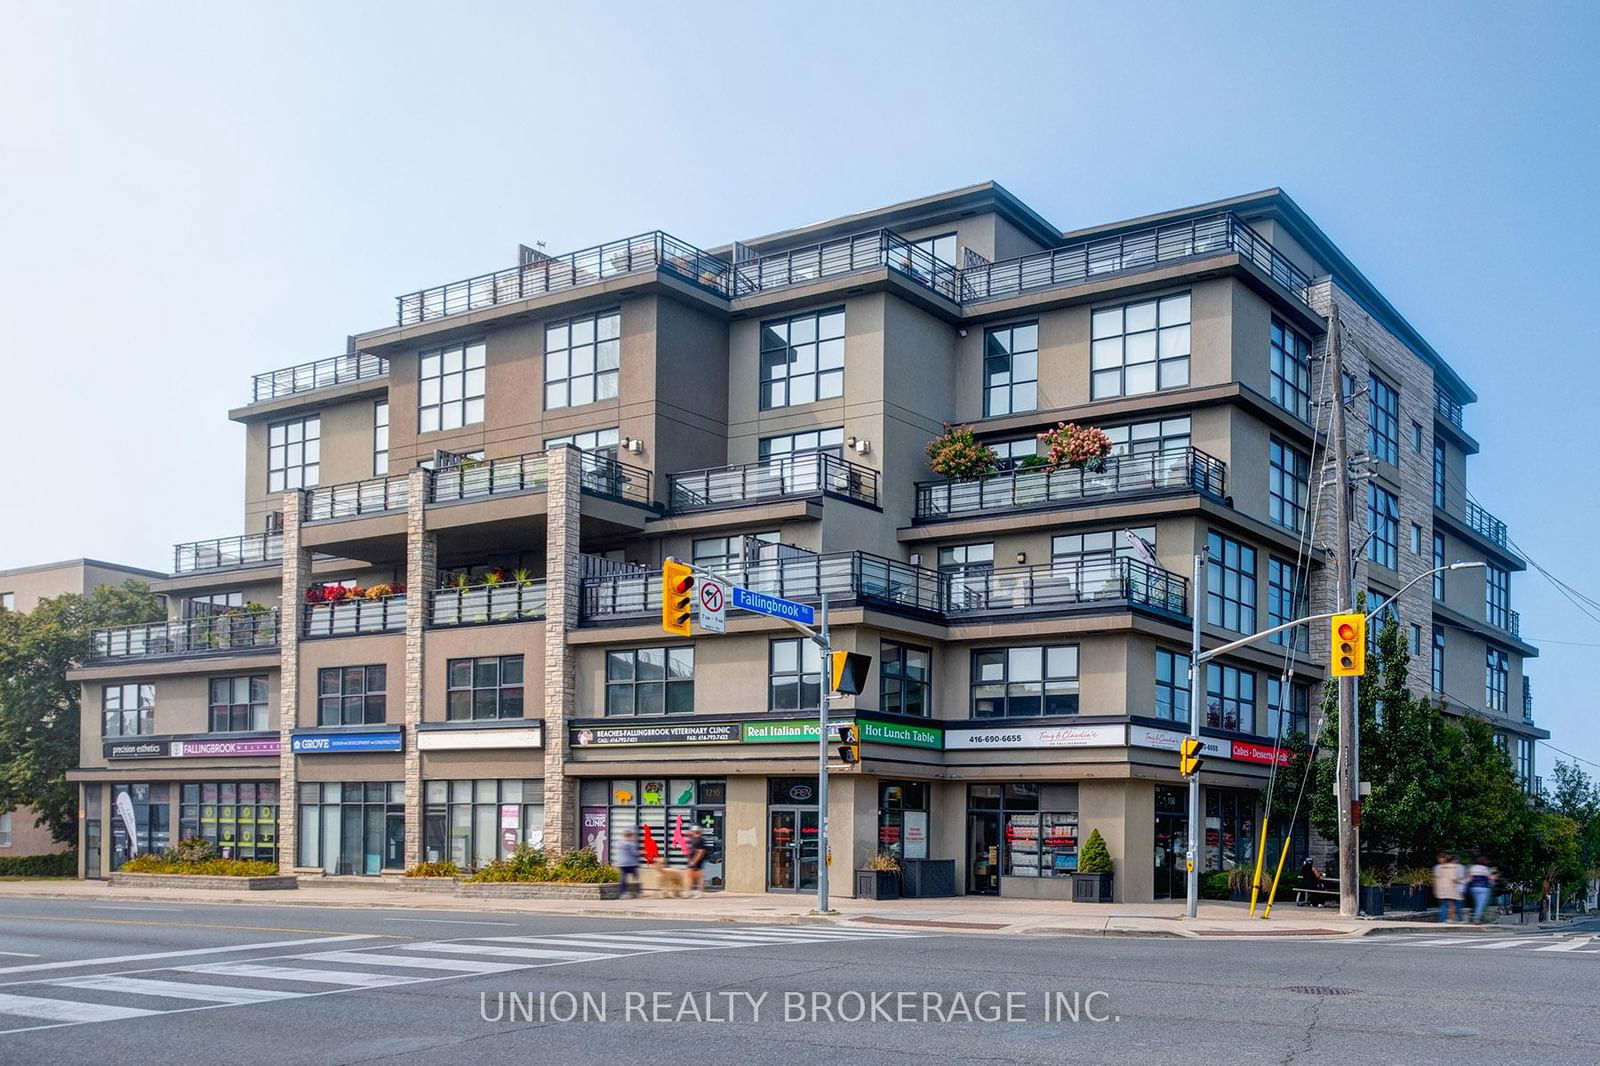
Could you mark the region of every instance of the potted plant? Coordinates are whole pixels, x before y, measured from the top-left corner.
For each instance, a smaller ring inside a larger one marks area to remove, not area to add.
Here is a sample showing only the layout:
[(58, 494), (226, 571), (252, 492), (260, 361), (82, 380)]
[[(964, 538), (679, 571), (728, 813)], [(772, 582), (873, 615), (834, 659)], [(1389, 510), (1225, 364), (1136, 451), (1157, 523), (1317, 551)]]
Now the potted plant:
[(1103, 469), (1105, 458), (1111, 453), (1112, 443), (1105, 432), (1095, 427), (1082, 427), (1074, 423), (1060, 422), (1054, 429), (1038, 434), (1037, 439), (1046, 445), (1045, 465), (1050, 472), (1065, 467), (1097, 472)]
[(953, 479), (978, 478), (994, 472), (998, 465), (998, 457), (994, 450), (978, 441), (971, 426), (954, 427), (946, 423), (944, 432), (929, 443), (926, 450), (930, 468), (938, 475)]
[(1360, 871), (1359, 912), (1369, 916), (1380, 916), (1384, 913), (1385, 889), (1371, 872), (1364, 870)]
[(1077, 870), (1072, 874), (1074, 902), (1112, 902), (1113, 862), (1106, 844), (1099, 830), (1094, 829), (1079, 850)]
[(1251, 886), (1252, 869), (1243, 866), (1239, 866), (1227, 872), (1228, 898), (1233, 901), (1240, 902), (1248, 900)]
[(856, 898), (880, 900), (896, 899), (900, 897), (899, 871), (900, 867), (898, 860), (891, 854), (882, 851), (868, 857), (863, 868), (856, 871)]

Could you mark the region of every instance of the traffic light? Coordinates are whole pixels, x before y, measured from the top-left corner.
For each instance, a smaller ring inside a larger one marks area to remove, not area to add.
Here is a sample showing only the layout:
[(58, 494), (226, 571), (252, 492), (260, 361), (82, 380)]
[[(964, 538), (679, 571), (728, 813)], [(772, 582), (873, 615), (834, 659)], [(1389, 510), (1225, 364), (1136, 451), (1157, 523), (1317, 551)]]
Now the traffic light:
[(1201, 755), (1203, 748), (1203, 741), (1198, 738), (1190, 737), (1184, 737), (1180, 745), (1180, 773), (1187, 778), (1198, 773), (1203, 761)]
[(831, 691), (843, 695), (855, 695), (863, 691), (870, 668), (871, 657), (854, 653), (836, 651), (831, 653), (832, 663), (832, 687)]
[(840, 760), (847, 765), (860, 764), (860, 743), (858, 729), (852, 725), (844, 725), (839, 728), (839, 737), (840, 745), (838, 751)]
[(1367, 620), (1364, 614), (1359, 613), (1335, 614), (1331, 620), (1331, 653), (1330, 676), (1337, 678), (1362, 676), (1365, 671), (1365, 657), (1367, 634)]
[(695, 580), (692, 567), (669, 558), (664, 564), (662, 574), (662, 627), (667, 633), (683, 637), (691, 636), (691, 619)]

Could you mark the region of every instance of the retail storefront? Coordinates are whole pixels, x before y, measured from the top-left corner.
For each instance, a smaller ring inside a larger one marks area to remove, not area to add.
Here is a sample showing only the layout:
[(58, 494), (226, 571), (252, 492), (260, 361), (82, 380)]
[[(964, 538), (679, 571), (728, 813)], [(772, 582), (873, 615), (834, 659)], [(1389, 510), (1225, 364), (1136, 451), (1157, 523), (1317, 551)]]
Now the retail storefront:
[(181, 783), (179, 814), (179, 838), (199, 837), (213, 843), (224, 857), (277, 861), (278, 781), (228, 782)]
[(707, 890), (725, 887), (725, 832), (727, 796), (727, 779), (705, 778), (633, 777), (582, 781), (580, 785), (580, 841), (605, 859), (613, 855), (625, 832), (632, 830), (643, 856), (653, 849), (669, 866), (682, 867), (687, 861), (689, 839), (694, 829), (699, 829), (708, 854), (703, 873)]
[(429, 862), (451, 861), (463, 869), (478, 869), (497, 857), (509, 857), (521, 843), (540, 847), (544, 838), (542, 781), (537, 779), (451, 780), (432, 780), (424, 782), (423, 859)]
[(339, 783), (316, 782), (300, 783), (297, 824), (298, 842), (297, 866), (318, 869), (330, 875), (377, 875), (386, 870), (404, 870), (405, 812), (403, 781)]
[(878, 827), (877, 838), (879, 851), (901, 861), (927, 859), (929, 844), (930, 788), (926, 781), (880, 781), (878, 789)]
[(161, 852), (170, 847), (170, 790), (167, 782), (114, 785), (111, 791), (112, 854), (108, 869), (115, 871), (134, 855)]
[[(969, 869), (967, 886), (968, 894), (1002, 894), (1002, 878), (1067, 879), (1077, 868), (1078, 830), (1078, 790), (1076, 784), (1019, 782), (999, 784), (969, 784), (967, 805)], [(1070, 888), (1059, 893), (1024, 890), (1026, 894), (1070, 895)]]
[(818, 777), (777, 777), (768, 779), (768, 837), (767, 890), (783, 892), (816, 891), (819, 866), (820, 816), (818, 804)]

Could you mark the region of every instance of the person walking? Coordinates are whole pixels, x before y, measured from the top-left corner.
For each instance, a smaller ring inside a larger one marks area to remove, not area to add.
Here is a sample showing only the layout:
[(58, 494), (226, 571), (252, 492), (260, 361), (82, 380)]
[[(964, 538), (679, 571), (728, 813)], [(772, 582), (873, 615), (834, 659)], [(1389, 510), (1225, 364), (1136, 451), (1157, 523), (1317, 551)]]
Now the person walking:
[(1461, 914), (1462, 868), (1451, 853), (1441, 852), (1432, 871), (1434, 880), (1434, 895), (1440, 906), (1440, 924), (1448, 923), (1451, 919), (1450, 914), (1454, 912), (1456, 920), (1460, 920)]
[(1490, 865), (1486, 856), (1479, 854), (1466, 872), (1466, 882), (1473, 908), (1471, 921), (1475, 924), (1482, 924), (1482, 916), (1497, 873)]
[(639, 850), (634, 831), (630, 829), (624, 831), (616, 850), (616, 865), (620, 873), (618, 899), (628, 895), (631, 887), (632, 894), (637, 897), (642, 894), (641, 882), (639, 876)]
[(696, 828), (691, 831), (688, 843), (687, 856), (687, 865), (691, 897), (702, 896), (704, 871), (703, 867), (709, 853), (701, 830)]

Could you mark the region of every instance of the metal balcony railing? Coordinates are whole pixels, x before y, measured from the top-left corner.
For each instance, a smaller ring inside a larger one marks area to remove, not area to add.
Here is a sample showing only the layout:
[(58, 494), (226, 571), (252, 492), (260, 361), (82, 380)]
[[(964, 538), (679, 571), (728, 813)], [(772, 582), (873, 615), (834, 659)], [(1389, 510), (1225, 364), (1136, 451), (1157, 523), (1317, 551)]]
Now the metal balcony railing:
[(247, 652), (275, 648), (279, 642), (279, 611), (271, 610), (220, 614), (94, 630), (91, 635), (89, 661), (109, 661), (172, 658), (212, 654)]
[(429, 477), (428, 502), (437, 503), (526, 491), (546, 491), (548, 487), (548, 468), (546, 452), (538, 452), (516, 456), (485, 460), (466, 460), (461, 465), (431, 472)]
[(1508, 620), (1507, 631), (1514, 637), (1520, 640), (1520, 613), (1515, 610), (1508, 610), (1507, 614)]
[(405, 626), (406, 597), (402, 595), (371, 599), (358, 599), (302, 605), (302, 635), (308, 638), (331, 637), (404, 631)]
[(304, 517), (308, 522), (405, 510), (409, 495), (407, 475), (395, 475), (336, 485), (319, 487), (309, 490), (305, 495)]
[(676, 473), (668, 476), (668, 508), (674, 511), (690, 511), (728, 507), (767, 500), (824, 495), (830, 495), (874, 506), (878, 504), (878, 472), (827, 453), (814, 453), (733, 466)]
[(1534, 723), (1533, 698), (1531, 679), (1525, 674), (1522, 679), (1522, 694), (1523, 716), (1524, 722), (1530, 724)]
[(1195, 447), (1149, 453), (1109, 456), (1099, 470), (1062, 469), (1015, 469), (978, 478), (917, 483), (915, 521), (933, 521), (975, 515), (1048, 508), (1120, 496), (1131, 497), (1161, 492), (1196, 492), (1221, 500), (1226, 496), (1226, 464)]
[(174, 548), (174, 575), (212, 570), (271, 564), (282, 560), (282, 534), (278, 532), (263, 532), (178, 544)]
[(1508, 533), (1506, 524), (1484, 508), (1469, 500), (1466, 505), (1466, 521), (1469, 528), (1502, 547), (1508, 548)]
[(964, 269), (961, 274), (961, 303), (982, 302), (1010, 297), (1029, 291), (1079, 284), (1119, 272), (1145, 269), (1186, 258), (1232, 251), (1248, 260), (1303, 301), (1311, 279), (1245, 222), (1232, 214), (1217, 215), (1139, 230), (1118, 236), (1089, 240), (1021, 257)]
[(960, 270), (888, 229), (877, 229), (792, 250), (774, 253), (735, 264), (733, 296), (741, 297), (864, 269), (887, 266), (949, 300), (959, 302), (961, 298)]
[(430, 288), (397, 297), (397, 324), (408, 325), (552, 292), (568, 290), (622, 276), (649, 271), (663, 271), (725, 297), (732, 291), (731, 264), (659, 230), (557, 256), (539, 256), (519, 266)]
[(427, 624), (429, 628), (438, 628), (503, 622), (540, 620), (546, 617), (546, 584), (542, 580), (524, 585), (509, 583), (440, 589), (430, 594)]
[(1434, 393), (1434, 404), (1436, 413), (1457, 428), (1463, 428), (1463, 406), (1451, 398), (1442, 391), (1436, 387)]
[(356, 381), (385, 377), (389, 371), (387, 358), (358, 351), (254, 375), (252, 381), (252, 399), (255, 403)]
[(1135, 559), (1086, 559), (1071, 557), (1033, 566), (986, 570), (969, 570), (947, 575), (945, 614), (950, 618), (1006, 612), (1045, 612), (1085, 605), (1124, 603), (1157, 609), (1178, 616), (1186, 616), (1188, 579)]
[(578, 465), (581, 490), (592, 495), (648, 506), (652, 503), (652, 476), (649, 470), (621, 462), (605, 453), (585, 451), (579, 453)]

